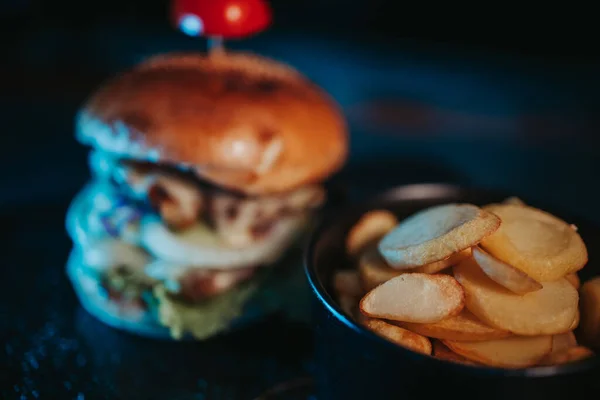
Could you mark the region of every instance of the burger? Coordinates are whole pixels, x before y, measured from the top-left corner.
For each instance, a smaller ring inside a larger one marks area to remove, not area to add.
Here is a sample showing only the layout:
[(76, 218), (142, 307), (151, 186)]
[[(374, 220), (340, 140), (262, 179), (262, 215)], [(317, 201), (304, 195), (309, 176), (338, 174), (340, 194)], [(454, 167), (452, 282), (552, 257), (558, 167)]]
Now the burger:
[(68, 209), (66, 225), (74, 244), (66, 270), (81, 304), (90, 313), (109, 325), (148, 336), (203, 339), (228, 329), (245, 314), (245, 307), (261, 290), (263, 284), (285, 252), (296, 244), (314, 215), (327, 199), (323, 183), (346, 163), (348, 149), (346, 124), (338, 106), (325, 92), (292, 67), (270, 59), (247, 53), (197, 54), (172, 53), (155, 56), (108, 80), (86, 102), (76, 117), (76, 139), (90, 148), (89, 163), (92, 179), (75, 198)]

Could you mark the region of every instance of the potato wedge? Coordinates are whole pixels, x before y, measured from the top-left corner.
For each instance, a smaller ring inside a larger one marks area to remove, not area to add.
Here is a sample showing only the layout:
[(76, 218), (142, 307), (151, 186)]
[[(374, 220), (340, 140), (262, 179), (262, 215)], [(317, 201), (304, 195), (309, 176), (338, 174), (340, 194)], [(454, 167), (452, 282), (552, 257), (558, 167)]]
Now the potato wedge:
[(359, 259), (358, 266), (359, 277), (362, 288), (366, 291), (369, 291), (383, 283), (397, 276), (407, 272), (408, 271), (399, 270), (389, 267), (379, 252), (376, 246), (372, 246), (363, 252)]
[(510, 331), (518, 335), (529, 336), (552, 335), (570, 331), (578, 309), (578, 293), (565, 278), (552, 282), (545, 282), (542, 289), (522, 295), (514, 294), (496, 283), (485, 275), (474, 259), (467, 259), (453, 269), (455, 277), (465, 290), (465, 301), (467, 309), (485, 323), (496, 328)]
[(572, 274), (567, 274), (565, 277), (573, 286), (576, 290), (579, 290), (581, 285), (581, 283), (577, 273), (570, 273)]
[(459, 355), (450, 350), (448, 347), (438, 340), (434, 340), (432, 343), (433, 350), (433, 354), (436, 358), (457, 363), (471, 365), (478, 365), (478, 364)]
[(475, 245), (498, 229), (501, 222), (498, 217), (471, 204), (447, 204), (428, 208), (417, 213), (400, 222), (395, 228), (384, 236), (379, 243), (379, 251), (390, 266), (397, 269), (408, 269), (422, 266), (444, 260), (455, 254)]
[(363, 297), (360, 303), (360, 310), (367, 316), (399, 321), (422, 323), (434, 323), (459, 314), (464, 306), (464, 293), (460, 284), (452, 276), (439, 274), (433, 275), (418, 273), (406, 273), (391, 279), (373, 289)]
[(551, 351), (552, 345), (552, 336), (546, 336), (522, 337), (516, 336), (507, 338), (489, 341), (469, 342), (451, 341), (443, 340), (443, 343), (454, 352), (470, 360), (478, 362), (489, 366), (505, 368), (523, 368), (535, 365), (547, 355)]
[(499, 204), (487, 206), (484, 209), (495, 214), (501, 218), (502, 224), (496, 232), (482, 240), (481, 246), (494, 257), (524, 272), (532, 278), (539, 282), (553, 281), (561, 278), (580, 269), (587, 263), (588, 257), (586, 246), (577, 232), (566, 222), (550, 214), (538, 209), (527, 206)]
[(337, 294), (344, 294), (348, 296), (354, 297), (358, 297), (363, 296), (364, 292), (361, 285), (359, 276), (358, 271), (354, 270), (339, 270), (335, 272), (333, 280), (334, 289)]
[(574, 346), (576, 347), (571, 347), (559, 352), (552, 353), (540, 361), (540, 365), (553, 365), (564, 364), (568, 363), (582, 360), (591, 357), (595, 355), (593, 351), (586, 347), (580, 346)]
[(474, 247), (472, 250), (473, 257), (484, 273), (491, 279), (502, 286), (517, 294), (524, 294), (542, 289), (542, 285), (520, 270), (513, 267), (493, 257), (479, 247)]
[(600, 277), (596, 277), (584, 283), (580, 291), (581, 295), (581, 317), (579, 329), (582, 343), (592, 347), (600, 347)]
[(387, 233), (395, 227), (398, 223), (396, 216), (387, 210), (374, 210), (368, 212), (362, 216), (356, 224), (352, 228), (348, 234), (346, 240), (346, 250), (349, 255), (356, 256), (362, 252), (366, 247), (382, 238)]
[(499, 339), (511, 336), (510, 332), (494, 328), (487, 326), (465, 308), (461, 313), (456, 316), (448, 318), (436, 323), (428, 324), (420, 324), (404, 322), (394, 322), (398, 325), (414, 332), (432, 338), (443, 339), (457, 341), (482, 341)]
[(431, 342), (425, 337), (402, 328), (385, 322), (385, 321), (375, 319), (371, 319), (365, 322), (365, 327), (377, 334), (398, 345), (420, 353), (430, 355), (432, 351)]

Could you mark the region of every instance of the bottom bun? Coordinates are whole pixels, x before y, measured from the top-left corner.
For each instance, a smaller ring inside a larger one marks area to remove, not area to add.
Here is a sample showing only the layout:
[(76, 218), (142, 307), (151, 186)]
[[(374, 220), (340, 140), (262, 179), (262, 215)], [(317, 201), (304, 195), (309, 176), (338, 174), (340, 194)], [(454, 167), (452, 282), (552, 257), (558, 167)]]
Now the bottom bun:
[[(107, 298), (96, 274), (82, 262), (82, 257), (79, 251), (73, 250), (70, 255), (67, 265), (67, 274), (72, 283), (75, 292), (83, 308), (90, 314), (102, 322), (114, 328), (134, 334), (156, 339), (173, 340), (202, 340), (236, 328), (249, 320), (259, 318), (262, 313), (257, 313), (256, 305), (252, 305), (251, 297), (254, 292), (255, 282), (250, 289), (247, 285), (243, 290), (242, 295), (231, 296), (238, 304), (227, 303), (233, 307), (223, 308), (223, 297), (230, 293), (224, 293), (219, 301), (218, 295), (213, 305), (220, 311), (210, 310), (213, 301), (202, 305), (202, 312), (206, 312), (208, 327), (195, 335), (183, 332), (180, 326), (165, 327), (159, 322), (172, 307), (169, 303), (163, 309), (159, 306), (157, 310), (146, 310), (135, 307), (129, 307)], [(236, 312), (236, 308), (243, 309), (243, 312)], [(165, 319), (178, 320), (172, 316)], [(234, 287), (233, 292), (239, 289)]]

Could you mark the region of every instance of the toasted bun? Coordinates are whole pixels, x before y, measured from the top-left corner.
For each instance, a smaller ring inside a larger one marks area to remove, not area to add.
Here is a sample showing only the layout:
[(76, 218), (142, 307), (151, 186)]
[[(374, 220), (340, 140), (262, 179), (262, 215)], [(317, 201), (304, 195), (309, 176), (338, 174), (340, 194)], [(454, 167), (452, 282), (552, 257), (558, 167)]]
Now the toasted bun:
[(289, 66), (251, 54), (229, 53), (212, 55), (173, 53), (151, 58), (109, 81), (89, 99), (79, 114), (77, 122), (77, 136), (82, 143), (128, 158), (185, 165), (196, 170), (201, 177), (216, 184), (250, 194), (274, 193), (289, 190), (304, 184), (322, 181), (341, 167), (346, 160), (348, 149), (346, 124), (336, 103), (323, 91)]

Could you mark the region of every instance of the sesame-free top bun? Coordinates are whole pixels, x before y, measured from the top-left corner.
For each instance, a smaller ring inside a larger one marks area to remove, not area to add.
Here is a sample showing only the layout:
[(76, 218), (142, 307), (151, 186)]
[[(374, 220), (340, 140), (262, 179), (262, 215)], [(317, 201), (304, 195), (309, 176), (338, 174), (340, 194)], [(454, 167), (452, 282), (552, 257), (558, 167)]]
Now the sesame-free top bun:
[(194, 168), (201, 177), (216, 184), (250, 194), (274, 193), (293, 189), (301, 185), (321, 181), (339, 169), (346, 160), (348, 149), (346, 125), (338, 105), (322, 90), (298, 72), (285, 64), (251, 54), (237, 53), (220, 53), (208, 55), (196, 53), (173, 53), (153, 57), (108, 81), (85, 104), (77, 119), (77, 137), (81, 142), (126, 158), (185, 165)]

